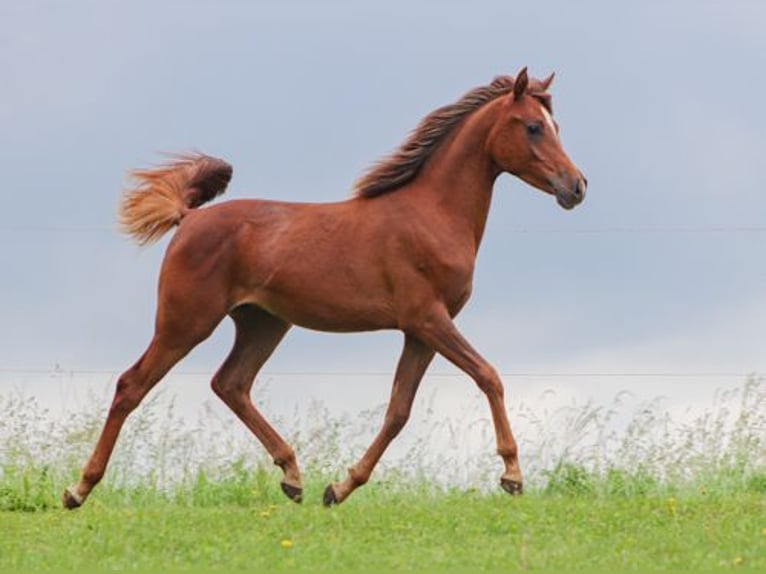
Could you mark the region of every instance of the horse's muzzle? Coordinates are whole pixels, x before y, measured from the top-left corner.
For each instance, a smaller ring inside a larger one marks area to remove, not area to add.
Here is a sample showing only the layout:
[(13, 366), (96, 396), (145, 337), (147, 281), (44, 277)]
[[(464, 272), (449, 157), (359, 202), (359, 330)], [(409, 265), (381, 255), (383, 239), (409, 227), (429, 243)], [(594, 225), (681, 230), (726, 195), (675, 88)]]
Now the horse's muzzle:
[(587, 180), (581, 173), (573, 184), (569, 186), (556, 186), (556, 190), (555, 193), (558, 204), (565, 209), (570, 210), (581, 203), (585, 198), (587, 187)]

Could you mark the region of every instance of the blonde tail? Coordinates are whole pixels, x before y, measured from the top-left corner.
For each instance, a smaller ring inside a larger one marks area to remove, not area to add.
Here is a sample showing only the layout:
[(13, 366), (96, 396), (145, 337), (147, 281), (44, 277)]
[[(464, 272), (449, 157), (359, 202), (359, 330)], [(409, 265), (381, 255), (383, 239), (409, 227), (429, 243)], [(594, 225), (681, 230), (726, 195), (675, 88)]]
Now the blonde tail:
[(137, 183), (136, 187), (126, 191), (119, 208), (119, 220), (123, 231), (129, 235), (140, 244), (147, 244), (155, 241), (180, 222), (189, 211), (213, 199), (224, 192), (232, 174), (232, 167), (225, 161), (202, 154), (175, 155), (172, 161), (152, 169), (134, 170), (129, 173)]

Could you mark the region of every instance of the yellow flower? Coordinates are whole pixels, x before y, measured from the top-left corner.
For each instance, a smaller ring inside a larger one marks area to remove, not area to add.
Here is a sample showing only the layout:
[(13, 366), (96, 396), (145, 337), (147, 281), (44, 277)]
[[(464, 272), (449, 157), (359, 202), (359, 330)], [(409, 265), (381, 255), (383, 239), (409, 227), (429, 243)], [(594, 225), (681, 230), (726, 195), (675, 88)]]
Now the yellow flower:
[(677, 512), (676, 499), (672, 497), (671, 497), (666, 500), (666, 501), (668, 509), (671, 515), (676, 516)]
[(283, 549), (289, 549), (293, 547), (293, 541), (290, 539), (285, 539), (281, 540), (280, 545)]
[(267, 509), (267, 511), (264, 511), (260, 512), (260, 516), (263, 518), (268, 518), (270, 517), (270, 513)]
[(732, 561), (733, 565), (738, 566), (744, 563), (744, 558), (740, 556), (736, 556)]
[(761, 534), (766, 536), (766, 527), (765, 527), (761, 529)]

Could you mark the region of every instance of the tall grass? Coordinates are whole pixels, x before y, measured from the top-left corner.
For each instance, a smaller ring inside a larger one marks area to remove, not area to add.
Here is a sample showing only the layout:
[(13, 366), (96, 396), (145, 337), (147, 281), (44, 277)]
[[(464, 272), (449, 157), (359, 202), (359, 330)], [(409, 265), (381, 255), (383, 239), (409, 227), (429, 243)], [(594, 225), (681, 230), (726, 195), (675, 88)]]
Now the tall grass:
[[(736, 388), (720, 391), (707, 411), (674, 419), (657, 399), (631, 409), (620, 394), (609, 405), (577, 404), (540, 413), (522, 404), (512, 412), (528, 488), (553, 495), (619, 496), (697, 493), (766, 492), (766, 378), (753, 376)], [(122, 434), (105, 480), (94, 496), (118, 504), (144, 497), (160, 497), (198, 506), (227, 504), (248, 506), (279, 498), (278, 473), (263, 449), (233, 417), (221, 418), (208, 408), (191, 424), (178, 414), (174, 400), (159, 393), (147, 400), (131, 417)], [(79, 410), (56, 416), (22, 393), (0, 394), (0, 510), (37, 510), (58, 506), (61, 489), (78, 476), (79, 468), (90, 453), (102, 425), (106, 406), (94, 397)], [(401, 488), (483, 490), (495, 487), (500, 464), (494, 454), (494, 434), (485, 414), (468, 411), (449, 418), (427, 408), (398, 448), (386, 456), (374, 478), (380, 488)], [(292, 430), (286, 437), (296, 449), (307, 479), (321, 484), (343, 475), (345, 467), (362, 454), (382, 419), (385, 405), (354, 415), (332, 416), (325, 406), (315, 401), (304, 410), (295, 412), (288, 424), (276, 419), (275, 426)]]

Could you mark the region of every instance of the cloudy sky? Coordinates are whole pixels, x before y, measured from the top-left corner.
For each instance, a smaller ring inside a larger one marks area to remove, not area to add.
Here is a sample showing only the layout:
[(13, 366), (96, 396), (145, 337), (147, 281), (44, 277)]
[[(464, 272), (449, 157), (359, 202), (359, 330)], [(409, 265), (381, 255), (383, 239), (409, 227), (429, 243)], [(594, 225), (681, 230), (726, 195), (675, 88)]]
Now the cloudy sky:
[[(151, 336), (158, 269), (166, 243), (140, 249), (115, 230), (115, 213), (127, 169), (157, 161), (159, 152), (198, 149), (228, 159), (235, 176), (224, 199), (254, 197), (317, 202), (347, 198), (352, 182), (370, 163), (397, 146), (423, 115), (500, 74), (514, 74), (524, 65), (538, 78), (555, 70), (554, 107), (566, 150), (589, 178), (588, 199), (576, 211), (565, 212), (551, 199), (507, 175), (499, 179), (475, 278), (473, 298), (458, 320), (465, 334), (505, 376), (510, 403), (553, 389), (562, 396), (607, 400), (623, 389), (647, 399), (662, 394), (680, 406), (709, 396), (716, 387), (740, 384), (742, 373), (766, 372), (766, 199), (762, 180), (766, 155), (766, 34), (766, 4), (758, 1), (524, 2), (341, 2), (78, 1), (69, 3), (11, 0), (0, 4), (0, 319), (0, 393), (20, 389), (51, 404), (66, 403), (86, 385), (111, 393), (114, 376), (138, 358)], [(286, 404), (321, 396), (335, 408), (360, 409), (384, 401), (400, 345), (398, 334), (328, 335), (294, 329), (266, 367), (275, 401)], [(176, 368), (165, 385), (195, 405), (210, 397), (206, 381), (228, 351), (233, 329), (225, 324)], [(477, 393), (448, 363), (436, 361), (425, 391), (457, 404)], [(69, 375), (50, 375), (56, 365)]]

